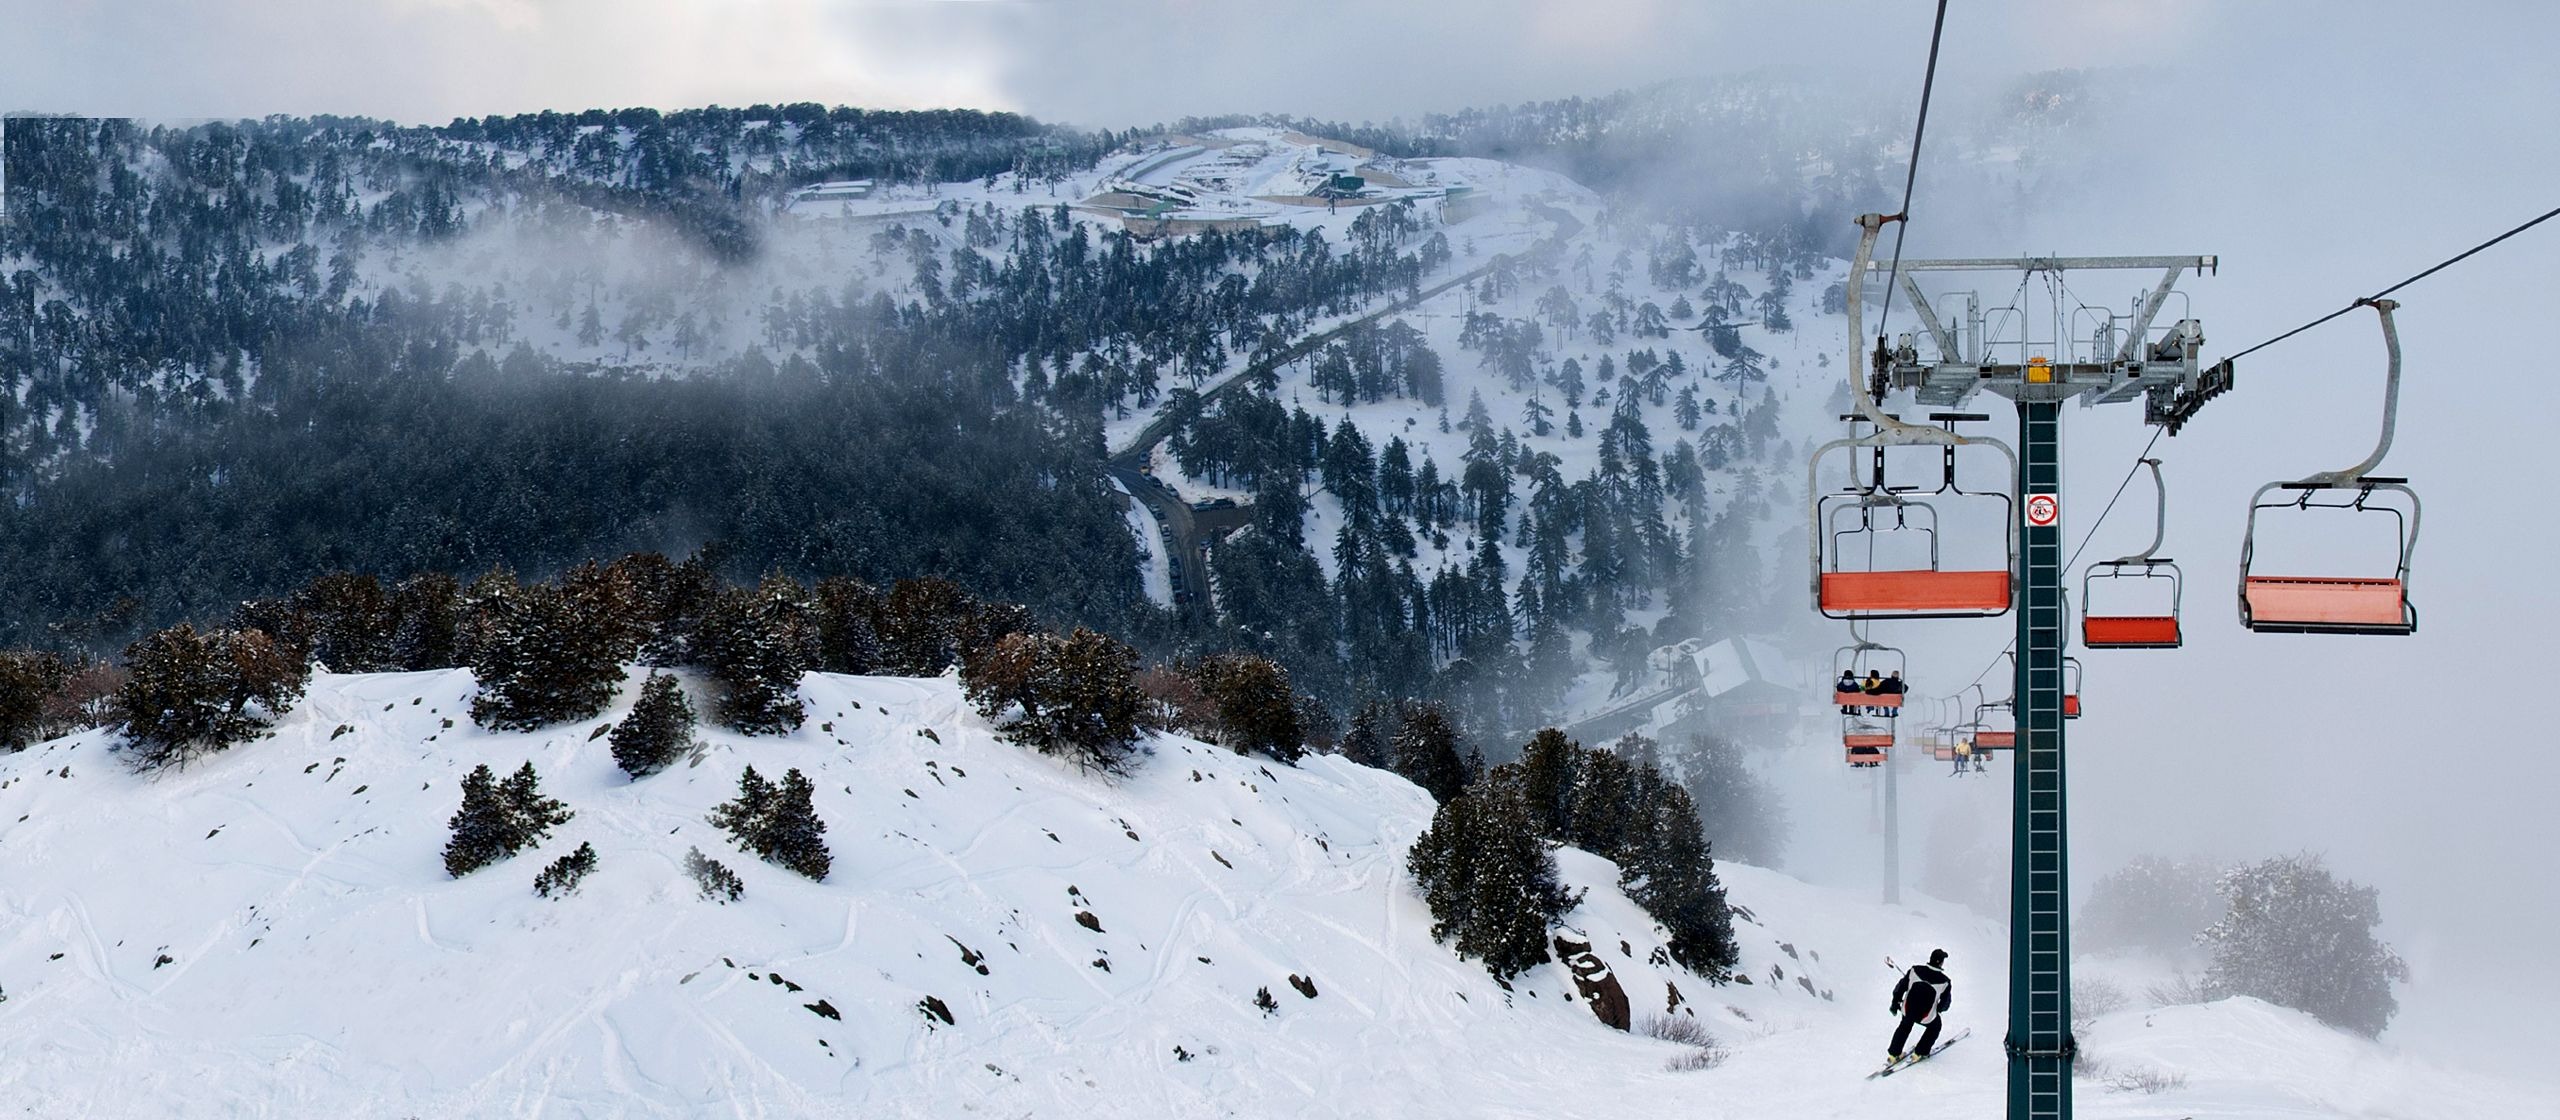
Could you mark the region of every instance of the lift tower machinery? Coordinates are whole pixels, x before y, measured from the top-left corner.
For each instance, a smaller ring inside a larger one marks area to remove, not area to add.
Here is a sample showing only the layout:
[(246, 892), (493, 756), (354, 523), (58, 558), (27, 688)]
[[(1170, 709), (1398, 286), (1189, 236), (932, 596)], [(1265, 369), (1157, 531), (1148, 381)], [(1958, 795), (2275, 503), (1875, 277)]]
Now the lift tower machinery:
[[(2215, 270), (2213, 256), (2061, 257), (1903, 261), (1891, 271), (1870, 258), (1885, 216), (1866, 214), (1845, 295), (1852, 349), (1867, 360), (1847, 362), (1853, 398), (1875, 434), (1825, 444), (1812, 463), (1813, 590), (1823, 614), (1856, 619), (1982, 617), (2017, 608), (2007, 1107), (2009, 1120), (2067, 1120), (2072, 1114), (2070, 972), (2064, 736), (2067, 617), (2060, 495), (2061, 404), (2145, 403), (2145, 422), (2175, 432), (2204, 402), (2231, 388), (2230, 362), (2200, 369), (2201, 326), (2191, 315), (2161, 321), (2181, 274)], [(1938, 546), (1959, 531), (1930, 517), (1926, 567), (1855, 572), (1834, 530), (1854, 510), (1858, 526), (1902, 528), (1927, 495), (1883, 478), (1884, 449), (1896, 446), (1941, 448), (1950, 481), (1959, 450), (1978, 446), (2007, 453), (2008, 588), (1980, 570), (1949, 570)], [(1954, 411), (1932, 415), (1940, 424), (1906, 424), (1879, 407), (1889, 392), (1909, 392), (1920, 406), (1955, 410), (1985, 390), (2012, 401), (2018, 417), (2018, 444), (1956, 434), (1957, 422), (1988, 418)], [(1960, 292), (1962, 317), (1949, 322), (1917, 283), (1921, 274), (2017, 273), (2016, 302), (1986, 311), (1977, 295)], [(2122, 311), (2080, 303), (2063, 280), (2066, 274), (2141, 269), (2157, 280)], [(1871, 274), (1906, 298), (1919, 329), (1868, 344), (1861, 317), (1864, 289)], [(1878, 462), (1874, 478), (1828, 494), (1820, 490), (1823, 455), (1867, 449)]]

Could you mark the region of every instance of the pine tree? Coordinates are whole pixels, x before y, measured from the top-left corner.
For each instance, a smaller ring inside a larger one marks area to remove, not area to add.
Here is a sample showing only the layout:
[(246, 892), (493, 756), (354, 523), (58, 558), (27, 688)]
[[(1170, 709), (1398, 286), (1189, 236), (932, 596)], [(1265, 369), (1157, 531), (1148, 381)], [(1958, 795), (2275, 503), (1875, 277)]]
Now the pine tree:
[(449, 822), (452, 834), (442, 856), (448, 876), (458, 878), (513, 854), (518, 847), (506, 799), (499, 790), (494, 774), (486, 764), (476, 766), (462, 781), (463, 804)]
[(399, 672), (451, 668), (460, 664), (457, 646), (460, 618), (460, 586), (451, 575), (430, 572), (401, 581), (392, 595), (392, 629), (386, 657), (388, 667)]
[(770, 783), (749, 766), (742, 772), (737, 799), (717, 805), (708, 820), (715, 826), (724, 829), (741, 849), (814, 880), (823, 881), (831, 866), (831, 855), (822, 837), (827, 828), (815, 813), (812, 799), (813, 785), (795, 768), (786, 772), (779, 786)]
[(566, 822), (575, 815), (561, 801), (546, 796), (540, 791), (538, 774), (528, 760), (500, 786), (511, 841), (509, 847), (510, 853), (525, 847), (534, 847), (548, 837), (550, 829)]
[(869, 585), (848, 577), (837, 576), (820, 579), (815, 587), (819, 647), (818, 668), (826, 672), (866, 676), (882, 671), (885, 653), (879, 634), (877, 618), (884, 604), (879, 593)]
[(749, 764), (741, 773), (737, 797), (714, 807), (708, 818), (709, 823), (728, 832), (733, 842), (743, 849), (753, 850), (771, 818), (775, 794), (774, 787)]
[(1640, 769), (1636, 791), (1637, 813), (1619, 854), (1621, 885), (1629, 897), (1664, 926), (1671, 958), (1694, 972), (1720, 980), (1738, 960), (1738, 947), (1732, 928), (1731, 912), (1699, 824), (1697, 812), (1686, 792), (1649, 769)]
[(723, 594), (702, 624), (693, 646), (720, 692), (714, 706), (722, 723), (746, 734), (775, 734), (797, 729), (805, 719), (805, 707), (798, 694), (802, 676), (818, 663), (819, 631), (817, 616), (796, 581), (777, 574), (768, 577), (754, 590), (733, 589)]
[(1414, 702), (1406, 704), (1394, 739), (1395, 771), (1445, 803), (1457, 797), (1467, 785), (1470, 774), (1460, 748), (1458, 733), (1446, 710), (1436, 703)]
[(816, 816), (812, 802), (813, 784), (795, 768), (787, 770), (776, 792), (759, 842), (758, 853), (762, 858), (815, 881), (824, 881), (831, 867), (831, 854), (823, 838), (827, 825)]
[(1504, 766), (1440, 806), (1429, 829), (1416, 840), (1407, 861), (1434, 916), (1434, 939), (1453, 940), (1460, 956), (1480, 959), (1495, 978), (1506, 980), (1549, 959), (1548, 931), (1559, 917), (1579, 902), (1577, 896), (1561, 887), (1553, 855), (1536, 829), (1517, 770)]
[(1394, 761), (1395, 714), (1392, 708), (1383, 700), (1371, 700), (1364, 703), (1355, 711), (1350, 726), (1341, 743), (1341, 754), (1347, 761), (1377, 769), (1392, 769)]
[(530, 730), (555, 723), (590, 718), (602, 712), (610, 703), (624, 673), (603, 620), (586, 616), (569, 594), (548, 585), (515, 588), (510, 581), (484, 581), (473, 589), (473, 668), (481, 688), (472, 705), (473, 720), (491, 729)]
[(646, 680), (628, 716), (615, 727), (608, 738), (616, 763), (635, 780), (665, 768), (692, 747), (696, 716), (675, 676), (655, 671)]
[(0, 752), (20, 751), (42, 738), (46, 702), (70, 677), (70, 664), (58, 655), (32, 652), (0, 652)]
[(963, 685), (980, 714), (995, 723), (1000, 736), (1048, 754), (1064, 755), (1082, 765), (1109, 771), (1121, 769), (1133, 749), (1150, 700), (1137, 684), (1136, 651), (1105, 635), (1080, 628), (1064, 637), (1038, 632), (1009, 633), (984, 654), (963, 665)]
[(694, 848), (689, 849), (683, 865), (686, 872), (697, 883), (701, 897), (723, 903), (739, 900), (743, 892), (743, 883), (730, 869)]

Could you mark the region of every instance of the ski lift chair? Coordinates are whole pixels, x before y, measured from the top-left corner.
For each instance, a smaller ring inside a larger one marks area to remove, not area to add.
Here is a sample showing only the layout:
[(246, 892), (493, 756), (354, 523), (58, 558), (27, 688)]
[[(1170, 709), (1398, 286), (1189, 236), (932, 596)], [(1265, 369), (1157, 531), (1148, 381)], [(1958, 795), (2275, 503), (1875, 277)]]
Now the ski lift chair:
[[(1845, 709), (1880, 709), (1882, 719), (1896, 719), (1904, 703), (1908, 686), (1906, 657), (1899, 649), (1871, 642), (1858, 634), (1853, 623), (1852, 631), (1854, 644), (1836, 649), (1833, 664), (1833, 703)], [(1863, 681), (1870, 670), (1890, 679), (1900, 680), (1906, 693), (1874, 693), (1842, 691), (1836, 685), (1842, 677)]]
[[(2364, 461), (2346, 470), (2319, 474), (2297, 481), (2267, 483), (2253, 495), (2244, 535), (2238, 605), (2243, 627), (2259, 632), (2394, 635), (2412, 635), (2417, 627), (2417, 611), (2408, 594), (2412, 558), (2420, 527), (2420, 504), (2405, 478), (2370, 475), (2390, 448), (2396, 421), (2396, 403), (2402, 363), (2392, 312), (2398, 304), (2389, 300), (2366, 300), (2379, 314), (2389, 360), (2383, 424), (2379, 443)], [(2274, 575), (2258, 571), (2256, 549), (2261, 513), (2287, 517), (2318, 511), (2389, 517), (2398, 543), (2396, 566), (2388, 576)]]
[(2064, 660), (2067, 682), (2062, 707), (2062, 716), (2066, 719), (2077, 719), (2082, 715), (2081, 688), (2083, 668), (2078, 659), (2066, 656)]
[[(2181, 619), (2182, 575), (2172, 559), (2156, 556), (2165, 535), (2165, 485), (2160, 476), (2160, 460), (2148, 458), (2141, 461), (2151, 470), (2159, 495), (2155, 538), (2149, 547), (2138, 553), (2092, 565), (2084, 572), (2083, 589), (2082, 644), (2089, 649), (2177, 649), (2182, 643)], [(2161, 585), (2165, 585), (2167, 614), (2157, 613)]]

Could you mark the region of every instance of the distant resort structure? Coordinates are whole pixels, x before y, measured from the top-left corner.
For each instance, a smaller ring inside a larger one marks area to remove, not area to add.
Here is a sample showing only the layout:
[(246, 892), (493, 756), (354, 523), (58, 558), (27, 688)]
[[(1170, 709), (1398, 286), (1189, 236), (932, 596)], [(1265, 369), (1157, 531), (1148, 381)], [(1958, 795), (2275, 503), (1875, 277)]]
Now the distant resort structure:
[[(1144, 237), (1178, 236), (1210, 231), (1242, 231), (1289, 223), (1293, 217), (1401, 201), (1435, 205), (1444, 223), (1462, 222), (1481, 208), (1477, 188), (1436, 159), (1400, 160), (1357, 146), (1281, 129), (1239, 127), (1198, 136), (1176, 134), (1107, 162), (1092, 176), (1074, 181), (1074, 211), (1119, 222), (1132, 233)], [(813, 183), (794, 192), (785, 212), (802, 218), (871, 221), (930, 214), (937, 200), (894, 188), (883, 192), (870, 179)]]

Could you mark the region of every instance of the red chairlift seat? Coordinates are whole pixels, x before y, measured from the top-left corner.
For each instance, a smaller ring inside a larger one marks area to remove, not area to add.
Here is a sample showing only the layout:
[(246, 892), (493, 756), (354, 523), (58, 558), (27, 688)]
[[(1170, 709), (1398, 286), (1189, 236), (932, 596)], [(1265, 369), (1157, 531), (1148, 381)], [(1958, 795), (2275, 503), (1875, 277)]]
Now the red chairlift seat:
[(2008, 571), (1891, 570), (1860, 572), (1833, 571), (1821, 573), (1821, 609), (1826, 615), (1856, 617), (1881, 614), (1911, 617), (1993, 615), (2007, 612), (2011, 604), (2012, 582)]
[(2175, 649), (2182, 644), (2180, 621), (2176, 616), (2106, 616), (2084, 615), (2082, 640), (2085, 647), (2092, 649)]
[[(2392, 445), (2402, 361), (2392, 313), (2398, 304), (2385, 298), (2359, 301), (2377, 310), (2388, 354), (2383, 426), (2376, 447), (2361, 463), (2343, 470), (2317, 474), (2299, 481), (2267, 483), (2253, 495), (2245, 528), (2240, 569), (2239, 608), (2242, 625), (2258, 632), (2410, 635), (2417, 629), (2417, 613), (2407, 594), (2422, 508), (2405, 478), (2371, 476)], [(2287, 509), (2304, 512), (2323, 510), (2355, 515), (2380, 514), (2390, 518), (2398, 544), (2397, 564), (2388, 577), (2355, 577), (2264, 575), (2255, 568), (2260, 513)], [(2287, 496), (2272, 501), (2266, 496), (2279, 490)], [(2346, 495), (2324, 502), (2324, 495)]]
[(1888, 760), (1888, 751), (1892, 742), (1892, 736), (1882, 736), (1883, 742), (1867, 742), (1853, 741), (1874, 738), (1866, 736), (1852, 736), (1845, 749), (1845, 759), (1851, 766), (1879, 766)]
[(1971, 739), (1976, 752), (2004, 749), (2014, 749), (2016, 745), (2016, 733), (2012, 730), (1985, 730), (1975, 731)]
[(2245, 617), (2250, 628), (2258, 631), (2405, 634), (2415, 631), (2415, 614), (2409, 605), (2404, 581), (2397, 579), (2248, 576), (2244, 580)]

